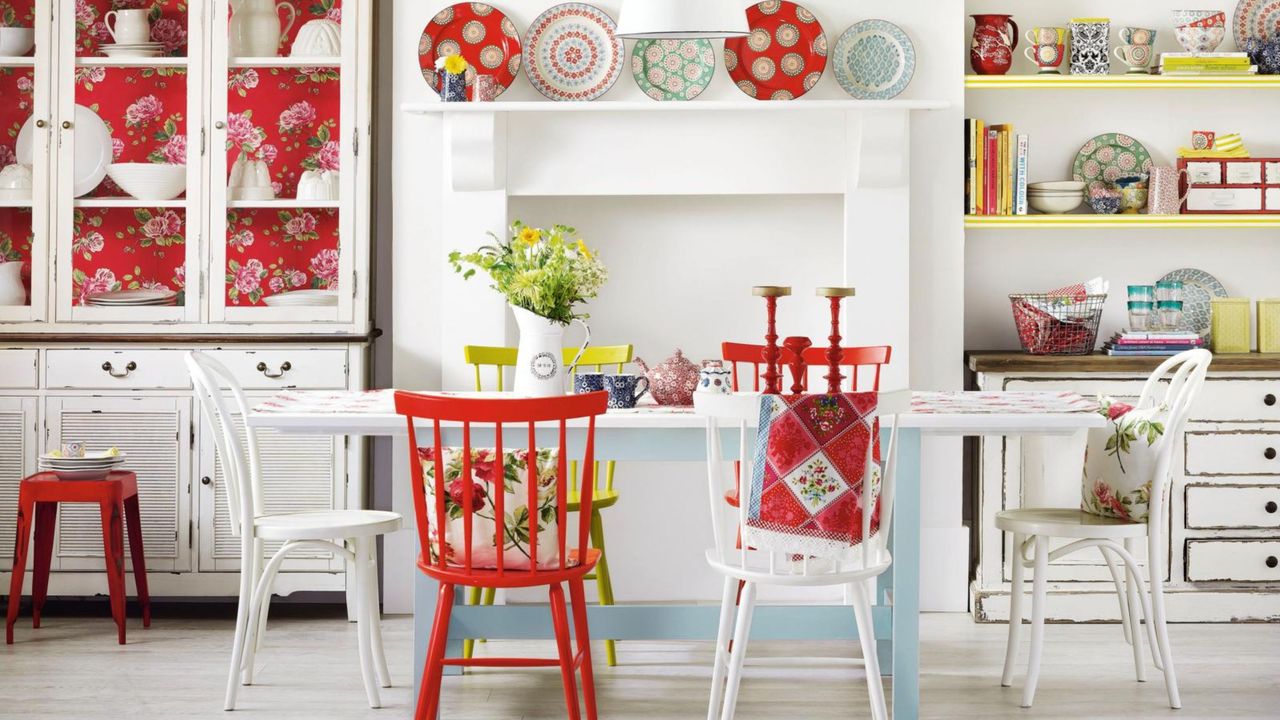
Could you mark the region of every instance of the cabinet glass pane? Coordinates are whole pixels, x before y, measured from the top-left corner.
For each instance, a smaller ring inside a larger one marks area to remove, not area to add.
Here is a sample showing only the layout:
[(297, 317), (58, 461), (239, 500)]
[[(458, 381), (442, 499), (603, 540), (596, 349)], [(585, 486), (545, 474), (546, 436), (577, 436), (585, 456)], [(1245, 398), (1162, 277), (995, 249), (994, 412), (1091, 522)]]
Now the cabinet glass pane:
[[(136, 53), (123, 52), (115, 45), (138, 45), (142, 43), (154, 43), (159, 54), (172, 57), (181, 57), (187, 55), (188, 23), (187, 0), (147, 0), (143, 1), (101, 0), (76, 0), (74, 5), (76, 34), (76, 54), (80, 56), (106, 56), (109, 50), (114, 57), (137, 57)], [(118, 11), (136, 9), (144, 11), (146, 24), (140, 24), (140, 18), (118, 15), (112, 17), (109, 24), (106, 14), (114, 10)], [(114, 36), (110, 25), (115, 28)]]
[(227, 270), (225, 280), (227, 307), (263, 305), (264, 298), (290, 291), (303, 289), (336, 290), (338, 282), (338, 246), (339, 226), (337, 209), (243, 209), (227, 211)]
[(12, 3), (0, 1), (0, 27), (4, 34), (0, 41), (5, 50), (22, 54), (0, 56), (0, 184), (0, 306), (10, 307), (31, 305), (32, 248), (35, 241), (32, 206), (35, 180), (33, 162), (34, 128), (28, 127), (24, 135), (24, 156), (19, 158), (18, 137), (33, 117), (35, 80), (34, 56), (33, 0)]
[(183, 305), (186, 274), (185, 213), (183, 208), (82, 208), (73, 210), (72, 280), (75, 305), (85, 305), (92, 296), (100, 293), (144, 289), (167, 289), (177, 292), (176, 305)]

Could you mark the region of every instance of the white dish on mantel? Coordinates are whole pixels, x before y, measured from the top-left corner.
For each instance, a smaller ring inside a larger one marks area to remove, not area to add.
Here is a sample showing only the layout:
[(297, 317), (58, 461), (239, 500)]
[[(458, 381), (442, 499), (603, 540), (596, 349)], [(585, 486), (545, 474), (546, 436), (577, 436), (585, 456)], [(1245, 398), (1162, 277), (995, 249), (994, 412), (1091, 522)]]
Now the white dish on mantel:
[(335, 307), (339, 304), (337, 290), (303, 289), (266, 296), (262, 301), (267, 305), (273, 307)]

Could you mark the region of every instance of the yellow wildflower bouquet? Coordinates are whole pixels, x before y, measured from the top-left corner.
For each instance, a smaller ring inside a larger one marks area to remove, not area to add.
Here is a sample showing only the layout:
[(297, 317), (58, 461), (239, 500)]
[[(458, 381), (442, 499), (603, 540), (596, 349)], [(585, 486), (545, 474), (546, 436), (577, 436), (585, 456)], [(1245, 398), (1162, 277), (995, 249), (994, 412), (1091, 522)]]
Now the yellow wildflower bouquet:
[(572, 227), (557, 224), (549, 230), (527, 226), (517, 219), (511, 227), (509, 237), (501, 238), (491, 234), (496, 244), (481, 247), (473, 253), (450, 252), (449, 263), (468, 280), (478, 269), (485, 271), (493, 281), (493, 288), (504, 295), (511, 305), (522, 308), (554, 322), (566, 325), (575, 319), (585, 319), (589, 315), (575, 312), (575, 306), (595, 297), (607, 279), (607, 270), (596, 253), (591, 250)]

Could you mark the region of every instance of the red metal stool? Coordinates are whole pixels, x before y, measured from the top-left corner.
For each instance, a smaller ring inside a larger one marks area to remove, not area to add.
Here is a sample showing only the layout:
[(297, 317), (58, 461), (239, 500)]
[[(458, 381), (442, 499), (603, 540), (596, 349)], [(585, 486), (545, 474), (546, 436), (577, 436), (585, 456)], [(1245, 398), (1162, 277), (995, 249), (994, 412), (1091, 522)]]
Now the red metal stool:
[(21, 481), (19, 495), (19, 510), (10, 593), (7, 611), (6, 644), (13, 644), (13, 629), (18, 613), (31, 528), (35, 523), (36, 549), (33, 571), (32, 600), (33, 628), (40, 628), (40, 612), (46, 598), (59, 502), (92, 502), (100, 505), (106, 566), (112, 614), (118, 629), (118, 642), (125, 645), (125, 585), (122, 514), (128, 526), (129, 545), (138, 597), (142, 610), (144, 628), (150, 626), (150, 607), (142, 540), (136, 476), (132, 471), (113, 471), (104, 481), (61, 481), (52, 473), (38, 473)]

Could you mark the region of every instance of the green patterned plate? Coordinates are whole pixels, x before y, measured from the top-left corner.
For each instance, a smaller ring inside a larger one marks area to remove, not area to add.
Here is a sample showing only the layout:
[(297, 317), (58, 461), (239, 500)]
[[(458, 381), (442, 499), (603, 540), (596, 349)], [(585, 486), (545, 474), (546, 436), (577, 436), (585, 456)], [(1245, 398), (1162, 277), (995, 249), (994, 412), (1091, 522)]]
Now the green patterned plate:
[(1208, 339), (1211, 325), (1211, 299), (1215, 297), (1229, 297), (1223, 285), (1213, 276), (1202, 270), (1191, 268), (1182, 268), (1170, 272), (1161, 278), (1160, 281), (1181, 281), (1183, 285), (1183, 312), (1179, 330), (1196, 332)]
[(692, 100), (703, 92), (714, 74), (715, 64), (714, 50), (709, 40), (703, 39), (675, 40), (660, 39), (647, 39), (636, 42), (631, 58), (633, 75), (639, 87), (651, 98), (661, 101), (675, 101)]
[(1073, 180), (1087, 182), (1088, 189), (1107, 188), (1119, 178), (1140, 174), (1149, 174), (1153, 163), (1150, 154), (1142, 144), (1132, 137), (1121, 133), (1106, 133), (1093, 138), (1080, 149), (1073, 163)]

